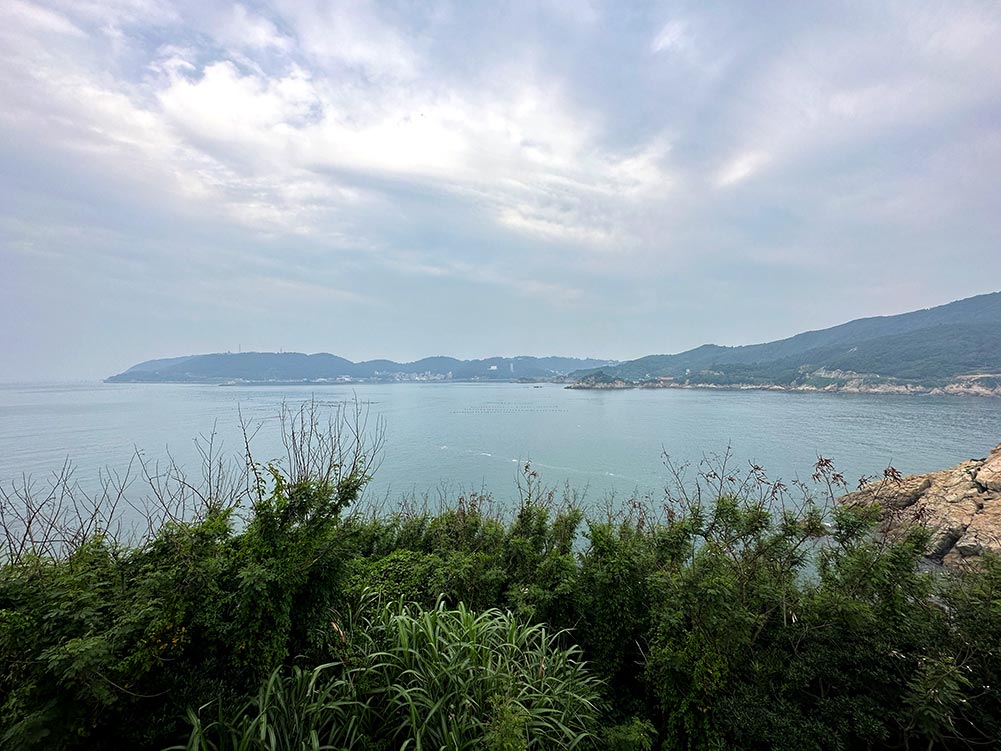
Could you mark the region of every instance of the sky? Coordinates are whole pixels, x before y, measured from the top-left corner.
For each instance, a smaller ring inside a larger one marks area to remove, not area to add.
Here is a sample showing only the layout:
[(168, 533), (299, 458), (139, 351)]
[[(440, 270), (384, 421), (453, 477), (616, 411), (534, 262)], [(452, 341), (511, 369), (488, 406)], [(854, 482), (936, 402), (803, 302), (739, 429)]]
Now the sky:
[(352, 359), (555, 354), (621, 359), (684, 350), (706, 342), (739, 344), (770, 340), (864, 316), (898, 313), (1001, 289), (1001, 4), (985, 1), (651, 3), (542, 0), (535, 2), (284, 2), (274, 4), (171, 0), (0, 0), (0, 381), (99, 379), (145, 359), (215, 351), (326, 351)]

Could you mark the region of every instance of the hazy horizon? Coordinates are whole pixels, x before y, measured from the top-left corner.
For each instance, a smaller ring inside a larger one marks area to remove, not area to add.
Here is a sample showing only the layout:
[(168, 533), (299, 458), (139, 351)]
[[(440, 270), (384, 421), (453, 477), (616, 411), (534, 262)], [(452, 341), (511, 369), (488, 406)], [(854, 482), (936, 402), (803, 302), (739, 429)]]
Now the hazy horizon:
[[(409, 359), (402, 359), (386, 355), (364, 358), (355, 358), (339, 353), (321, 349), (311, 350), (251, 350), (239, 348), (235, 350), (221, 350), (213, 352), (189, 352), (181, 354), (158, 355), (131, 363), (120, 370), (94, 377), (84, 378), (39, 378), (28, 380), (0, 380), (0, 384), (10, 385), (70, 383), (74, 382), (89, 383), (102, 380), (116, 373), (123, 372), (134, 365), (153, 360), (165, 360), (209, 354), (313, 354), (331, 354), (358, 363), (374, 360), (389, 360), (401, 364), (436, 357), (449, 357), (465, 361), (495, 358), (536, 357), (561, 357), (585, 360), (605, 360), (623, 362), (651, 355), (662, 354), (679, 354), (675, 352), (647, 352), (626, 358), (608, 358), (590, 353), (576, 353), (544, 352), (539, 354), (509, 353), (488, 353), (480, 355), (461, 357), (445, 352), (436, 352)], [(720, 346), (742, 346), (764, 343), (760, 341), (750, 341)], [(806, 330), (793, 332), (790, 336), (807, 332)], [(719, 344), (719, 342), (704, 342), (703, 344)], [(905, 313), (914, 311), (899, 311)], [(896, 315), (890, 312), (889, 316)]]
[(328, 352), (356, 361), (384, 358), (405, 362), (439, 354), (465, 359), (526, 355), (629, 359), (707, 344), (736, 345), (770, 341), (868, 316), (897, 314), (997, 290), (1001, 272), (1001, 47), (1001, 6), (976, 2), (678, 3), (545, 2), (492, 8), (461, 3), (190, 2), (186, 0), (10, 0), (0, 15), (0, 97), (0, 382), (97, 380), (149, 359), (231, 350)]

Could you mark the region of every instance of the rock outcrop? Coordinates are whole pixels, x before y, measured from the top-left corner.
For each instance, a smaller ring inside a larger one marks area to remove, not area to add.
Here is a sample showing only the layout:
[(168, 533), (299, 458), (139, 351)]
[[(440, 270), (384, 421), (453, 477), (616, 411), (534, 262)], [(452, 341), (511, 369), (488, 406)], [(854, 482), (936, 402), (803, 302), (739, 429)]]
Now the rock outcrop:
[(881, 509), (882, 530), (892, 537), (899, 535), (910, 525), (921, 524), (930, 530), (931, 538), (926, 553), (927, 558), (949, 567), (961, 567), (975, 561), (987, 550), (1001, 555), (1001, 443), (984, 459), (967, 461), (946, 470), (894, 479), (890, 477), (868, 485), (839, 499), (840, 503), (851, 505), (874, 504)]

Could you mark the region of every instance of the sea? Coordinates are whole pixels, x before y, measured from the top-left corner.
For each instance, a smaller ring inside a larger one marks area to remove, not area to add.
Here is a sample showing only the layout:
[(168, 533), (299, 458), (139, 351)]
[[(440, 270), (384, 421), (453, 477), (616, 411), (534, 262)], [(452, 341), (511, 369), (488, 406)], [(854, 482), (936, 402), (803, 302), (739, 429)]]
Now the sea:
[(472, 492), (489, 494), (499, 508), (516, 503), (527, 463), (543, 485), (573, 488), (585, 503), (611, 507), (638, 498), (659, 500), (676, 479), (670, 467), (683, 468), (692, 479), (701, 463), (728, 454), (729, 468), (738, 473), (758, 464), (772, 480), (808, 482), (818, 457), (830, 458), (852, 488), (862, 475), (877, 475), (891, 465), (904, 474), (944, 469), (966, 459), (985, 456), (1001, 439), (1001, 399), (953, 396), (914, 396), (677, 389), (643, 390), (568, 390), (557, 384), (487, 383), (419, 383), (265, 386), (69, 383), (0, 386), (0, 486), (28, 485), (40, 493), (68, 464), (79, 487), (94, 493), (104, 476), (127, 478), (128, 492), (140, 496), (146, 491), (133, 459), (138, 452), (151, 467), (175, 462), (196, 478), (200, 475), (202, 453), (211, 440), (214, 453), (243, 463), (245, 427), (252, 436), (251, 450), (256, 462), (283, 461), (281, 413), (311, 403), (325, 419), (339, 410), (360, 411), (368, 422), (364, 437), (380, 444), (375, 469), (364, 498), (391, 506), (418, 498), (446, 503)]

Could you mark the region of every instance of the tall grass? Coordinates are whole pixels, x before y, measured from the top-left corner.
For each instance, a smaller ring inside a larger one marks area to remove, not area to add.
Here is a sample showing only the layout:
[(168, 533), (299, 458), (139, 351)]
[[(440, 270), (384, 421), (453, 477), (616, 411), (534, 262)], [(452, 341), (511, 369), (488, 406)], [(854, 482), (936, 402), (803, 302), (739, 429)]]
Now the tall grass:
[[(188, 716), (192, 729), (187, 745), (174, 747), (178, 751), (189, 749), (193, 751), (317, 751), (356, 748), (363, 739), (359, 725), (365, 706), (344, 695), (345, 683), (330, 677), (334, 665), (326, 664), (308, 671), (295, 665), (287, 675), (285, 669), (276, 669), (263, 684), (257, 695), (235, 710), (220, 701), (204, 706), (200, 712), (189, 710)], [(204, 718), (213, 709), (216, 715), (211, 719)]]
[(309, 749), (352, 748), (363, 739), (379, 748), (519, 750), (589, 746), (597, 726), (600, 682), (588, 673), (577, 647), (561, 647), (562, 634), (537, 624), (524, 624), (511, 614), (494, 609), (477, 613), (461, 605), (450, 609), (442, 602), (428, 610), (399, 602), (383, 605), (370, 599), (369, 613), (342, 630), (346, 643), (341, 659), (307, 672), (295, 666), (290, 675), (275, 670), (255, 698), (232, 714), (221, 704), (209, 705), (190, 715), (193, 729), (186, 748), (190, 751)]

